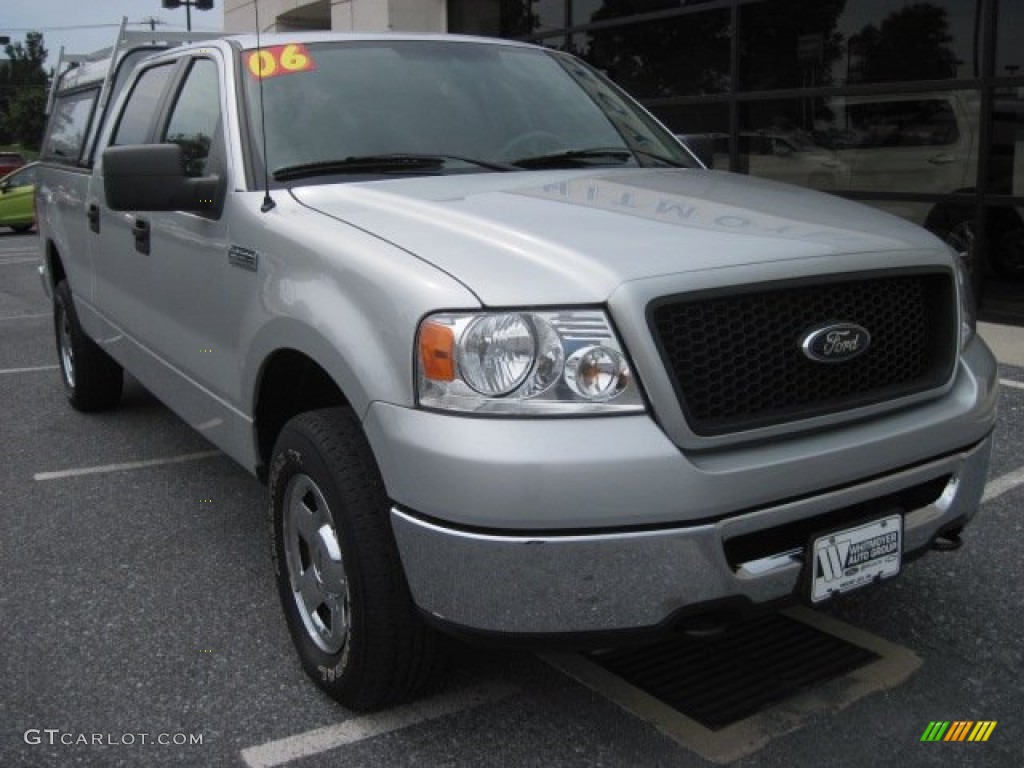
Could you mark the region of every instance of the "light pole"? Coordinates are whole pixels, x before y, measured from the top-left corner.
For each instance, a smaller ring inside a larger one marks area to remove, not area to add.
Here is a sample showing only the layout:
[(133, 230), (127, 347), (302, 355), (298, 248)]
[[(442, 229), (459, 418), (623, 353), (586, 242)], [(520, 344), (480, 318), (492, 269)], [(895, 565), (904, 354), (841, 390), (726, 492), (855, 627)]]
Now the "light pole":
[(187, 19), (187, 31), (191, 31), (191, 9), (194, 5), (197, 10), (211, 10), (213, 7), (213, 0), (162, 0), (162, 8), (170, 10), (176, 9), (183, 5), (186, 7)]

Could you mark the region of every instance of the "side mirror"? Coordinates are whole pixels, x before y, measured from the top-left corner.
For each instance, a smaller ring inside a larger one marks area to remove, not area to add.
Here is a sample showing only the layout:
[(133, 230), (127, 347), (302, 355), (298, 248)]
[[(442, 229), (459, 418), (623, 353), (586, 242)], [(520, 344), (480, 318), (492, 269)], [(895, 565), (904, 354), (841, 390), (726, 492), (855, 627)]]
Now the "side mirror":
[(216, 214), (220, 210), (221, 185), (219, 176), (190, 177), (185, 174), (183, 149), (177, 143), (113, 146), (103, 152), (104, 189), (108, 206), (117, 211), (181, 211)]

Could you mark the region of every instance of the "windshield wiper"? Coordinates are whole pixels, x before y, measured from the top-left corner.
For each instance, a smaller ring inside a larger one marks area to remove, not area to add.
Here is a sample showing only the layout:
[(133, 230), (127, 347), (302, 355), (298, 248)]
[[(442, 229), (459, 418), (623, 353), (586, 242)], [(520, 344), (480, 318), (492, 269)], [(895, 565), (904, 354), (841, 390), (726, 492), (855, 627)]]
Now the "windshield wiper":
[(397, 173), (442, 170), (451, 160), (495, 171), (510, 171), (519, 169), (511, 165), (452, 155), (440, 155), (396, 153), (391, 154), (352, 156), (342, 159), (315, 162), (282, 167), (273, 171), (273, 178), (278, 181), (285, 181), (321, 175), (371, 173)]
[(626, 148), (614, 147), (595, 147), (597, 148), (567, 150), (560, 152), (520, 158), (511, 162), (511, 165), (527, 169), (557, 167), (567, 163), (571, 165), (586, 164), (592, 160), (606, 161), (610, 160), (622, 164), (636, 158), (633, 152)]

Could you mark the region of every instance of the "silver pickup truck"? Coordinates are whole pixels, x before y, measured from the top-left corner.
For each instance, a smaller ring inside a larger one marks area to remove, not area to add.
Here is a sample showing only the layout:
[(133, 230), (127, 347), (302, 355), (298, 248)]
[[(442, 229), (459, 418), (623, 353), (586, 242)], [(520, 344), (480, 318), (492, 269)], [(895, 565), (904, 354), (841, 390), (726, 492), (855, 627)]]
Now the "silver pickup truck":
[(431, 674), (442, 634), (584, 644), (637, 633), (715, 626), (745, 612), (797, 599), (814, 604), (894, 576), (916, 555), (957, 544), (984, 491), (997, 398), (997, 364), (975, 331), (971, 300), (958, 254), (913, 224), (839, 198), (763, 180), (708, 171), (660, 124), (599, 73), (568, 54), (506, 41), (439, 36), (295, 34), (225, 39), (149, 50), (120, 46), (104, 61), (84, 61), (58, 79), (36, 194), (45, 287), (52, 294), (60, 369), (71, 405), (87, 411), (116, 405), (125, 369), (205, 437), (266, 483), (279, 592), (289, 629), (307, 674), (338, 700), (357, 709), (383, 706), (413, 696)]

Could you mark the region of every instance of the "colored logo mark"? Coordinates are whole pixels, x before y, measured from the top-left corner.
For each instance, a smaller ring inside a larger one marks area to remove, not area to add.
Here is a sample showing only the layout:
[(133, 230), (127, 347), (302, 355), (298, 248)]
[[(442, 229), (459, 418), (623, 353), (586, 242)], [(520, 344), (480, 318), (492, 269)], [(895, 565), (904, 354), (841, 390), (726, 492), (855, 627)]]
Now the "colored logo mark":
[(957, 742), (969, 741), (974, 742), (988, 741), (998, 721), (931, 721), (921, 737), (920, 742), (936, 742), (940, 741)]
[(246, 63), (250, 74), (257, 79), (264, 79), (290, 73), (309, 71), (317, 69), (306, 47), (300, 43), (259, 49), (248, 54)]

